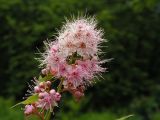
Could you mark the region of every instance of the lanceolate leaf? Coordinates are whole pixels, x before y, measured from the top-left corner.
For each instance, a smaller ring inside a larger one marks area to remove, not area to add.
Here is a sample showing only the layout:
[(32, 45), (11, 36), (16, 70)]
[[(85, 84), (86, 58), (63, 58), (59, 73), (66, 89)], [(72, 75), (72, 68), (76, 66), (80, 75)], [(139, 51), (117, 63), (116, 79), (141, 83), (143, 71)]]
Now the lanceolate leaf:
[(31, 104), (37, 101), (38, 99), (38, 95), (36, 94), (34, 95), (33, 95), (29, 97), (25, 100), (20, 103), (22, 104)]
[(133, 116), (134, 115), (130, 115), (123, 117), (119, 119), (116, 120), (124, 120), (128, 119), (128, 118)]
[(17, 105), (15, 105), (10, 108), (16, 107), (18, 105), (23, 104), (27, 105), (25, 104), (31, 104), (37, 101), (38, 100), (38, 96), (39, 95), (35, 94), (29, 97), (25, 100), (21, 102), (16, 104)]
[(38, 81), (41, 81), (42, 83), (42, 79), (43, 79), (41, 75), (40, 75), (38, 79)]

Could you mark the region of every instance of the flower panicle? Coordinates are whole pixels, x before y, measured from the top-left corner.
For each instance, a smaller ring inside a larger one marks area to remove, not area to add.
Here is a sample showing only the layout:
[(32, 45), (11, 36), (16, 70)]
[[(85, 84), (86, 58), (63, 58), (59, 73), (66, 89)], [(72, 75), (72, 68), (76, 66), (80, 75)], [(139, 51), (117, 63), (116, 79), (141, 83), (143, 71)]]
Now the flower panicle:
[[(59, 31), (57, 37), (56, 35), (55, 41), (50, 41), (44, 42), (46, 49), (45, 53), (41, 53), (42, 57), (38, 59), (40, 61), (41, 75), (35, 85), (31, 93), (38, 96), (37, 100), (32, 103), (25, 106), (25, 112), (24, 110), (25, 115), (36, 114), (43, 118), (45, 113), (39, 111), (48, 111), (53, 112), (53, 108), (57, 106), (61, 98), (61, 94), (67, 91), (71, 93), (78, 102), (84, 95), (84, 93), (88, 86), (93, 85), (94, 81), (94, 78), (98, 78), (102, 72), (105, 72), (106, 68), (102, 68), (102, 64), (108, 60), (100, 60), (99, 56), (98, 56), (101, 51), (101, 43), (104, 41), (103, 36), (103, 31), (97, 28), (97, 22), (94, 18), (90, 18), (80, 17), (71, 21), (67, 21), (65, 25), (63, 25), (61, 30)], [(53, 79), (59, 82), (58, 88), (53, 88), (52, 84), (54, 84)]]

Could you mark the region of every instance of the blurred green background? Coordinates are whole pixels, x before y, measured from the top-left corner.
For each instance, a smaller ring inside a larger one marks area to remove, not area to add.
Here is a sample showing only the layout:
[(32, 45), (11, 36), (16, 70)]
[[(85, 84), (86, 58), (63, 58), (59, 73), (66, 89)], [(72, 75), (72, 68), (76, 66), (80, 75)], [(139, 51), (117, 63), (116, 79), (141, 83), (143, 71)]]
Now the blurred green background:
[(18, 107), (10, 109), (11, 106), (20, 101), (21, 101), (27, 89), (27, 84), (33, 77), (39, 75), (40, 69), (37, 67), (39, 63), (34, 58), (39, 56), (36, 53), (38, 52), (37, 48), (44, 52), (43, 40), (49, 39), (53, 39), (53, 33), (62, 26), (63, 22), (65, 22), (64, 17), (70, 18), (72, 14), (76, 16), (80, 13), (91, 16), (95, 15), (99, 23), (98, 26), (104, 29), (105, 33), (104, 37), (108, 39), (108, 43), (103, 44), (109, 47), (102, 49), (107, 53), (101, 56), (102, 59), (114, 58), (110, 63), (104, 64), (104, 67), (108, 67), (109, 71), (102, 76), (106, 79), (100, 81), (93, 87), (89, 88), (84, 99), (80, 103), (76, 103), (69, 94), (64, 95), (60, 105), (60, 109), (57, 109), (55, 119), (60, 120), (114, 120), (123, 116), (131, 114), (135, 115), (128, 120), (160, 120), (160, 35), (160, 0), (0, 0), (0, 120), (23, 120), (24, 118), (22, 110)]

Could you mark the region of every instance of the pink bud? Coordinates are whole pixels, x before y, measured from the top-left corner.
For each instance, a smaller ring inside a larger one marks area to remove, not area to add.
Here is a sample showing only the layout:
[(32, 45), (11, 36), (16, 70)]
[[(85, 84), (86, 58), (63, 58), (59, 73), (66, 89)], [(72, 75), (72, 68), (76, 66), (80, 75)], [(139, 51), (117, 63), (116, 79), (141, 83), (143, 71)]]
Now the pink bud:
[(41, 99), (47, 96), (49, 94), (46, 92), (42, 92), (44, 93), (39, 93), (39, 98)]
[(41, 92), (40, 91), (40, 88), (37, 86), (34, 87), (34, 92), (37, 93)]
[(39, 98), (42, 99), (43, 97), (43, 93), (39, 93)]
[(78, 100), (80, 100), (84, 95), (85, 94), (79, 91), (77, 91), (74, 93), (74, 97)]
[(24, 114), (27, 115), (29, 115), (33, 113), (34, 109), (35, 108), (31, 105), (26, 105), (25, 108)]
[(50, 94), (53, 95), (57, 94), (56, 93), (54, 89), (52, 89), (51, 91), (50, 89)]
[(47, 81), (46, 84), (49, 88), (51, 86), (51, 82), (49, 81)]
[(51, 51), (54, 52), (52, 53), (57, 52), (58, 48), (58, 46), (54, 45), (53, 45), (51, 49)]
[(44, 82), (41, 82), (39, 85), (40, 88), (45, 88)]
[(46, 75), (47, 71), (46, 69), (42, 69), (41, 71), (43, 75)]
[(60, 101), (61, 97), (61, 95), (57, 92), (55, 95), (55, 99), (56, 101)]

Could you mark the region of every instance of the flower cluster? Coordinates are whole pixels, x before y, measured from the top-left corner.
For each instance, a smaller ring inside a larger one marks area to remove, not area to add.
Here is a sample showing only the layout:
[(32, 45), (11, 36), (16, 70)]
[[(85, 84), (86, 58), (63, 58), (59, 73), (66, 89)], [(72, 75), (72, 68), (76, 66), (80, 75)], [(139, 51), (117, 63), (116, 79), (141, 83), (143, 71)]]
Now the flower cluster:
[(63, 27), (57, 38), (58, 41), (59, 51), (64, 57), (71, 55), (76, 52), (81, 56), (84, 58), (88, 59), (90, 56), (94, 57), (97, 53), (99, 49), (98, 50), (98, 45), (103, 41), (102, 36), (102, 31), (96, 29), (96, 23), (94, 19), (79, 19), (72, 22), (69, 22), (65, 25)]
[(92, 19), (79, 19), (68, 23), (62, 27), (62, 29), (57, 38), (56, 41), (47, 44), (48, 47), (47, 50), (43, 55), (43, 58), (42, 63), (46, 68), (42, 70), (44, 74), (46, 73), (50, 73), (56, 77), (59, 78), (59, 77), (63, 77), (64, 79), (64, 83), (63, 81), (64, 88), (68, 89), (68, 90), (73, 92), (72, 89), (78, 89), (79, 86), (83, 86), (83, 90), (80, 91), (84, 91), (85, 86), (87, 86), (93, 83), (93, 78), (99, 73), (104, 71), (105, 69), (100, 66), (101, 62), (98, 57), (97, 55), (99, 50), (99, 46), (98, 45), (103, 41), (102, 37), (102, 33), (101, 30), (97, 30), (96, 27), (96, 22)]
[(38, 109), (42, 109), (46, 110), (53, 111), (53, 107), (56, 106), (57, 106), (57, 102), (59, 102), (61, 98), (61, 95), (53, 89), (51, 89), (51, 81), (48, 81), (44, 82), (39, 82), (38, 84), (38, 81), (36, 87), (35, 85), (32, 93), (33, 95), (37, 95), (37, 97), (38, 97), (36, 101), (29, 105), (26, 105), (25, 108), (25, 112), (24, 110), (25, 115), (36, 114), (40, 114), (38, 115), (42, 114), (38, 112)]
[[(54, 41), (49, 42), (45, 42), (46, 47), (46, 51), (42, 54), (42, 58), (40, 58), (42, 71), (41, 70), (41, 75), (38, 80), (43, 82), (37, 82), (34, 87), (33, 94), (38, 96), (37, 100), (32, 103), (25, 106), (25, 114), (28, 115), (36, 113), (41, 115), (43, 118), (43, 114), (37, 113), (40, 109), (46, 110), (53, 111), (53, 109), (57, 104), (61, 97), (61, 93), (68, 91), (73, 95), (76, 100), (80, 100), (84, 96), (84, 92), (86, 88), (94, 83), (94, 78), (97, 78), (100, 73), (105, 71), (105, 68), (102, 68), (101, 65), (104, 62), (99, 60), (98, 54), (102, 51), (100, 51), (100, 43), (104, 40), (102, 37), (103, 34), (101, 30), (97, 29), (97, 25), (95, 19), (91, 18), (77, 18), (79, 19), (69, 22), (67, 22), (62, 28)], [(59, 84), (57, 88), (57, 92), (52, 88), (52, 84), (54, 84), (54, 81), (58, 81)]]

